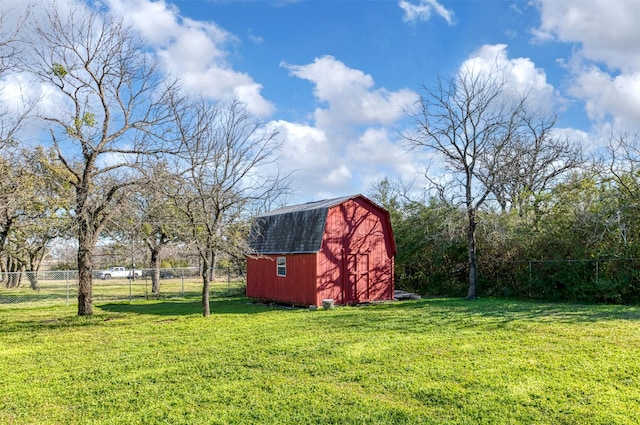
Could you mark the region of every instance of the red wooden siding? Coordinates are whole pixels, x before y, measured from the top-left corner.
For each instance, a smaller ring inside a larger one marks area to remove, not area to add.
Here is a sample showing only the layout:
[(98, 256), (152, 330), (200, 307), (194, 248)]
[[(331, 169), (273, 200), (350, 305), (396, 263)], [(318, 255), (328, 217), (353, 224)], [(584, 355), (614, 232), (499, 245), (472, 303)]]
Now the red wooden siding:
[[(321, 305), (323, 299), (333, 299), (336, 304), (350, 304), (393, 299), (394, 291), (394, 258), (396, 249), (388, 213), (360, 195), (282, 208), (283, 213), (262, 216), (275, 218), (264, 228), (272, 230), (265, 232), (265, 245), (270, 247), (269, 255), (256, 258), (247, 257), (247, 296), (258, 299), (300, 305)], [(314, 240), (313, 250), (320, 249), (317, 253), (274, 254), (280, 245), (289, 247), (291, 253), (292, 246), (303, 246), (310, 240)], [(277, 257), (286, 257), (286, 277), (277, 276)], [(309, 229), (315, 229), (316, 233), (309, 235)], [(288, 244), (282, 245), (279, 240), (284, 240)]]
[(309, 305), (316, 304), (316, 254), (291, 254), (282, 256), (286, 257), (286, 277), (277, 276), (276, 258), (281, 255), (271, 255), (255, 258), (247, 258), (247, 296), (256, 299), (301, 305)]
[(389, 221), (385, 213), (362, 198), (356, 198), (329, 209), (322, 248), (318, 256), (318, 291), (316, 303), (320, 304), (323, 298), (333, 298), (337, 304), (347, 304), (381, 300), (392, 300), (394, 288), (393, 275), (393, 258), (395, 254), (395, 247)]

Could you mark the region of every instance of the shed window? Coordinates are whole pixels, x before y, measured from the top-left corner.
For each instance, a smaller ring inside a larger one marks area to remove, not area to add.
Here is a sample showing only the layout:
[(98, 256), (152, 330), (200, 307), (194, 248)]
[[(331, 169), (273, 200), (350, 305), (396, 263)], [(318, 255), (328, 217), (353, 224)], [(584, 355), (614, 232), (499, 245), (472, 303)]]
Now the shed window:
[(277, 276), (286, 276), (286, 257), (277, 257)]

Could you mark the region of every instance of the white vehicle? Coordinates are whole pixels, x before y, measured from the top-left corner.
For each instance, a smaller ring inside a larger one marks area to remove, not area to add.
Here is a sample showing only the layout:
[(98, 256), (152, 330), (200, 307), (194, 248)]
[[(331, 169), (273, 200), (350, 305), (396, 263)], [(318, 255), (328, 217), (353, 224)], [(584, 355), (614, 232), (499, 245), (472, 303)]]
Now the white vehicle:
[(98, 276), (100, 279), (123, 278), (132, 278), (130, 277), (139, 278), (143, 273), (139, 270), (128, 270), (124, 267), (112, 267), (107, 270), (98, 271)]

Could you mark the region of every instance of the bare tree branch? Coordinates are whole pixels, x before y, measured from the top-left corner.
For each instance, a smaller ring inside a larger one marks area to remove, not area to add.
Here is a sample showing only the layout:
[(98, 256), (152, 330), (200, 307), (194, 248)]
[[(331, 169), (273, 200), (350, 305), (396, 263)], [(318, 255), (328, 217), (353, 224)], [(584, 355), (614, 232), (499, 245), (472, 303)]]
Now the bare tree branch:
[(121, 18), (100, 15), (96, 10), (76, 6), (69, 10), (54, 3), (47, 11), (45, 21), (37, 24), (35, 28), (36, 41), (33, 46), (34, 59), (26, 64), (41, 82), (55, 88), (62, 101), (55, 110), (41, 111), (41, 117), (50, 127), (50, 132), (59, 160), (68, 170), (69, 182), (75, 189), (74, 217), (77, 223), (79, 280), (78, 315), (91, 315), (93, 311), (91, 273), (93, 266), (92, 253), (105, 224), (132, 187), (144, 180), (140, 168), (143, 158), (165, 150), (164, 139), (157, 136), (170, 126), (173, 118), (167, 105), (168, 94), (177, 89), (176, 83), (166, 83), (155, 65), (143, 51), (141, 40), (132, 29), (126, 26)]
[(245, 241), (252, 213), (263, 203), (277, 198), (287, 192), (288, 180), (279, 174), (274, 166), (279, 145), (276, 140), (276, 132), (267, 130), (263, 123), (250, 115), (244, 104), (234, 101), (224, 105), (211, 105), (202, 99), (173, 98), (177, 133), (181, 143), (181, 149), (175, 157), (174, 170), (177, 185), (170, 185), (177, 188), (171, 195), (175, 201), (175, 208), (181, 212), (186, 219), (195, 245), (202, 261), (201, 276), (203, 280), (203, 315), (209, 316), (209, 287), (217, 259), (221, 255), (242, 256), (246, 250)]

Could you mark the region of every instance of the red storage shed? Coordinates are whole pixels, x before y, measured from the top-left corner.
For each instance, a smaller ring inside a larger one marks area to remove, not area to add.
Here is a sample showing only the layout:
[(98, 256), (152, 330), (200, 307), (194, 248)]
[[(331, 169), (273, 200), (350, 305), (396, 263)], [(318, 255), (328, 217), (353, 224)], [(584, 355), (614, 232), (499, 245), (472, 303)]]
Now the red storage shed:
[(389, 213), (362, 195), (345, 197), (284, 207), (257, 217), (249, 242), (255, 254), (247, 256), (247, 296), (257, 299), (299, 305), (321, 305), (323, 299), (332, 299), (336, 305), (352, 304), (394, 299), (394, 258), (396, 250)]

